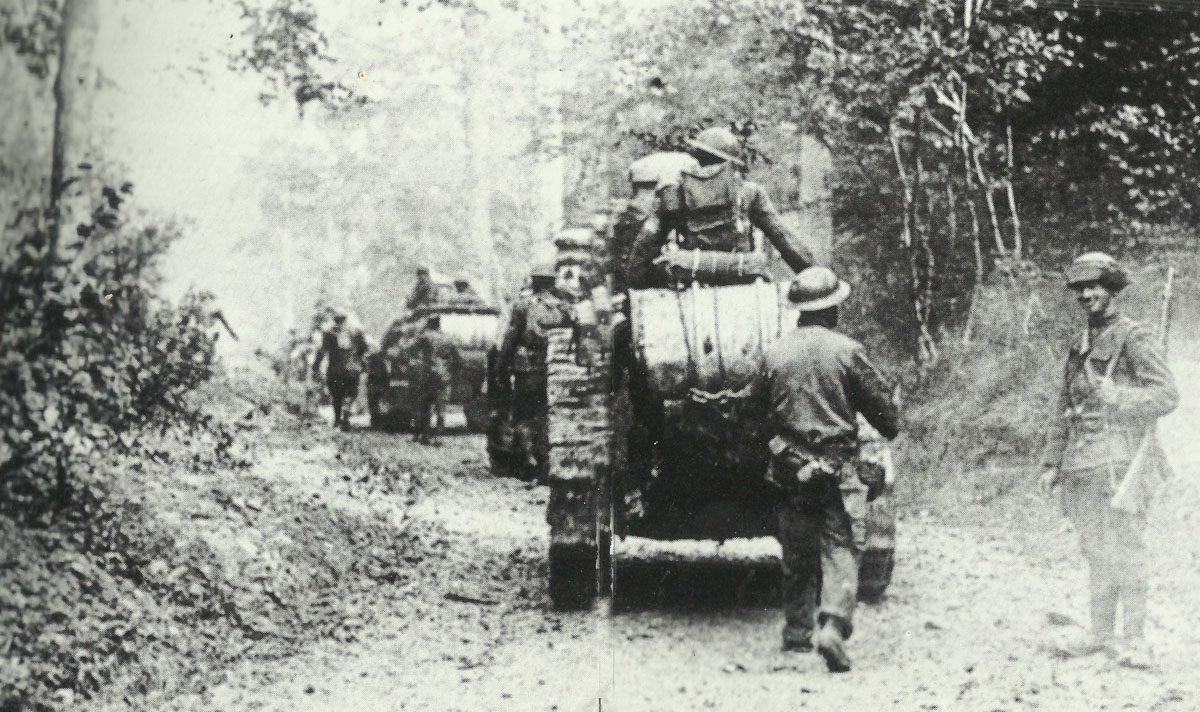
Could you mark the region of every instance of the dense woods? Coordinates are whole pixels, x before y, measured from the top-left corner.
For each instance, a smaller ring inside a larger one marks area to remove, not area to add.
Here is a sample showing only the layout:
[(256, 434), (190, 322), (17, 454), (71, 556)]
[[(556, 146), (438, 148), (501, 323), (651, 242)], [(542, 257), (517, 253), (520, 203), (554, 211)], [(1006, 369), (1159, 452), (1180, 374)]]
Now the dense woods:
[[(238, 19), (228, 42), (177, 69), (180, 84), (250, 79), (256, 88), (245, 114), (285, 107), (290, 129), (260, 136), (229, 192), (250, 215), (220, 241), (179, 214), (139, 207), (134, 158), (112, 148), (116, 127), (96, 119), (98, 103), (125, 90), (107, 77), (97, 37), (108, 13), (139, 13), (143, 0), (17, 0), (0, 8), (0, 79), (18, 100), (0, 102), (0, 308), (7, 326), (0, 335), (0, 513), (7, 531), (76, 531), (121, 515), (103, 506), (112, 481), (111, 457), (148, 457), (164, 443), (204, 441), (211, 461), (234, 467), (232, 428), (196, 403), (195, 390), (221, 372), (217, 346), (235, 337), (218, 319), (231, 303), (244, 316), (236, 335), (251, 344), (275, 349), (288, 328), (308, 324), (314, 304), (343, 303), (376, 333), (394, 318), (419, 266), (473, 279), (495, 300), (511, 300), (561, 222), (580, 224), (626, 192), (627, 163), (653, 149), (675, 149), (707, 125), (727, 125), (743, 138), (752, 171), (821, 254), (860, 287), (851, 327), (886, 351), (893, 370), (908, 369), (917, 385), (969, 326), (986, 288), (1011, 288), (1055, 269), (1071, 254), (1098, 248), (1135, 258), (1194, 246), (1200, 203), (1200, 14), (1093, 2), (1078, 10), (1053, 2), (984, 0), (740, 0), (666, 1), (644, 8), (621, 0), (499, 2), (382, 0), (345, 9), (309, 0), (221, 0), (200, 11)], [(62, 691), (93, 695), (126, 652), (98, 643), (88, 676), (61, 676), (62, 644), (30, 635), (16, 643), (32, 663), (0, 680), (0, 698), (49, 710)], [(164, 263), (182, 245), (220, 245), (197, 271), (236, 260), (246, 278), (190, 277), (197, 289), (169, 286)], [(125, 635), (114, 627), (96, 630), (97, 640)]]

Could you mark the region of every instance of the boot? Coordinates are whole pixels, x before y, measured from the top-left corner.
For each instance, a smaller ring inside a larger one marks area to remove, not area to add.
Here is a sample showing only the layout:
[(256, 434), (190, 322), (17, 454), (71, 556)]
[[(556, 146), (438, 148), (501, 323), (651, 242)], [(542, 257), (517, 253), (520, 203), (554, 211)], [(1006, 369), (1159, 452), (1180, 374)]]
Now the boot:
[(1143, 582), (1138, 582), (1131, 585), (1123, 586), (1120, 590), (1120, 596), (1123, 612), (1123, 635), (1128, 640), (1140, 640), (1145, 638), (1145, 623), (1147, 615), (1147, 585)]
[(1138, 670), (1148, 670), (1154, 667), (1154, 656), (1151, 648), (1144, 638), (1125, 641), (1118, 654), (1116, 660), (1118, 665), (1126, 668)]
[(845, 648), (845, 636), (839, 621), (833, 616), (828, 616), (814, 637), (814, 641), (818, 652), (822, 655), (830, 672), (837, 673), (848, 672), (851, 668), (851, 663)]
[(1064, 658), (1072, 658), (1085, 657), (1102, 653), (1112, 655), (1115, 651), (1115, 621), (1117, 606), (1117, 593), (1116, 588), (1098, 581), (1093, 581), (1091, 587), (1091, 603), (1090, 607), (1091, 629), (1089, 633), (1072, 637), (1058, 643), (1054, 648), (1057, 655)]
[(1154, 659), (1153, 653), (1145, 638), (1145, 622), (1147, 614), (1147, 586), (1143, 581), (1131, 585), (1123, 586), (1120, 591), (1124, 619), (1123, 626), (1124, 638), (1117, 661), (1118, 665), (1133, 669), (1145, 670), (1153, 667)]

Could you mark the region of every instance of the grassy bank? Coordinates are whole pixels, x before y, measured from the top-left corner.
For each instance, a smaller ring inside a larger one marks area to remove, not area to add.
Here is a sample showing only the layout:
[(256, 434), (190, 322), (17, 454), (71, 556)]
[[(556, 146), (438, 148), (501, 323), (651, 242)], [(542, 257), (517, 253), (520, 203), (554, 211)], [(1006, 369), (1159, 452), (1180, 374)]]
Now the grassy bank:
[[(1035, 488), (1047, 425), (1054, 414), (1067, 348), (1083, 327), (1079, 309), (1058, 274), (1051, 274), (985, 285), (979, 292), (967, 323), (943, 338), (941, 357), (910, 391), (905, 406), (905, 433), (899, 447), (903, 476), (900, 491), (904, 502), (913, 509), (934, 509), (949, 515), (987, 516), (1024, 510)], [(1132, 283), (1117, 300), (1122, 312), (1148, 328), (1157, 330), (1167, 263), (1176, 268), (1171, 325), (1171, 357), (1174, 362), (1190, 358), (1197, 340), (1191, 321), (1200, 311), (1200, 259), (1188, 255), (1150, 259), (1131, 268)], [(1198, 384), (1180, 382), (1180, 389), (1186, 402)]]
[[(369, 623), (377, 603), (399, 595), (416, 535), (396, 524), (420, 477), (365, 452), (353, 439), (280, 411), (269, 416), (232, 393), (254, 393), (252, 385), (223, 381), (208, 389), (214, 412), (239, 424), (239, 459), (214, 460), (212, 443), (162, 439), (140, 456), (107, 459), (94, 470), (95, 497), (80, 500), (48, 527), (29, 530), (0, 517), (0, 710), (155, 709), (155, 701), (187, 693), (202, 694), (217, 672), (241, 658), (282, 658), (315, 639), (351, 640)], [(288, 477), (305, 466), (326, 478), (317, 492), (288, 487)]]

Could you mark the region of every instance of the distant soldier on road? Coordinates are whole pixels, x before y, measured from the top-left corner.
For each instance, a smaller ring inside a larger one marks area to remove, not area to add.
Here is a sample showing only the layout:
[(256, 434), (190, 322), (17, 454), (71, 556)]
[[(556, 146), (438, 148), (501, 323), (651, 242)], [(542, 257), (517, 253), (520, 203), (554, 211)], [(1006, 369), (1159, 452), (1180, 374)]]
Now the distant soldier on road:
[(654, 211), (645, 221), (633, 246), (627, 269), (627, 282), (632, 289), (658, 286), (663, 280), (662, 270), (656, 264), (674, 232), (676, 245), (685, 250), (701, 250), (720, 253), (754, 253), (756, 249), (752, 228), (756, 227), (764, 233), (790, 268), (797, 272), (815, 263), (812, 255), (781, 221), (767, 193), (761, 186), (742, 177), (738, 141), (730, 130), (716, 127), (704, 130), (689, 142), (692, 156), (700, 163), (699, 168), (683, 171), (677, 184), (660, 186), (657, 190)]
[[(413, 392), (416, 408), (416, 416), (414, 426), (414, 440), (423, 443), (432, 443), (445, 427), (445, 403), (454, 373), (457, 367), (458, 354), (453, 344), (441, 330), (440, 316), (432, 316), (426, 320), (420, 333), (415, 337), (410, 354), (414, 367)], [(434, 429), (431, 435), (431, 423)]]
[[(898, 434), (898, 414), (885, 381), (866, 356), (863, 345), (836, 331), (839, 304), (849, 295), (850, 287), (827, 268), (811, 267), (801, 271), (789, 288), (788, 299), (800, 309), (798, 328), (780, 338), (765, 354), (761, 391), (767, 401), (771, 459), (769, 479), (779, 487), (783, 499), (778, 512), (778, 537), (782, 548), (783, 604), (786, 622), (783, 632), (783, 650), (810, 651), (814, 643), (833, 673), (851, 669), (844, 643), (852, 633), (858, 586), (859, 560), (865, 541), (866, 503), (884, 484), (872, 480), (873, 470), (855, 468), (859, 442), (858, 413), (889, 441)], [(812, 583), (813, 565), (819, 561), (821, 579), (819, 614), (816, 610), (817, 594)], [(813, 634), (814, 612), (819, 629)]]
[(359, 377), (368, 346), (362, 332), (348, 328), (346, 310), (332, 309), (332, 324), (322, 332), (320, 346), (314, 358), (312, 369), (314, 380), (319, 378), (321, 362), (327, 357), (326, 379), (334, 414), (333, 427), (345, 429), (349, 424), (349, 404), (357, 397)]
[(514, 306), (496, 358), (497, 381), (501, 383), (512, 381), (513, 409), (517, 438), (526, 460), (524, 464), (532, 476), (543, 476), (548, 466), (549, 444), (548, 436), (547, 363), (548, 332), (552, 329), (571, 325), (572, 309), (570, 302), (556, 290), (556, 271), (553, 265), (545, 264), (534, 268), (530, 281), (530, 293), (520, 299)]
[[(1126, 667), (1145, 668), (1152, 664), (1151, 651), (1144, 638), (1147, 609), (1147, 552), (1144, 538), (1150, 483), (1166, 479), (1170, 473), (1154, 432), (1156, 420), (1176, 409), (1179, 397), (1163, 352), (1150, 332), (1119, 313), (1113, 299), (1129, 282), (1125, 272), (1111, 255), (1095, 252), (1079, 256), (1066, 270), (1066, 281), (1086, 315), (1087, 327), (1069, 352), (1055, 420), (1051, 424), (1040, 483), (1044, 492), (1059, 488), (1063, 510), (1079, 534), (1081, 548), (1089, 566), (1091, 632), (1087, 639), (1067, 642), (1058, 651), (1069, 658), (1105, 652)], [(1124, 645), (1118, 647), (1114, 628), (1118, 605), (1123, 609)], [(1117, 492), (1139, 483), (1129, 496), (1116, 497)]]

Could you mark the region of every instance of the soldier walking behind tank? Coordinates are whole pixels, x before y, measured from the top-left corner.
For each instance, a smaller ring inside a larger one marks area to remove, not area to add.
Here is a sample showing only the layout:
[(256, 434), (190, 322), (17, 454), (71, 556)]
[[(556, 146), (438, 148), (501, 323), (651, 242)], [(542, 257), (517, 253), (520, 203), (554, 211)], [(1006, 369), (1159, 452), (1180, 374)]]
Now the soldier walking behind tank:
[[(1082, 552), (1088, 563), (1091, 629), (1088, 637), (1059, 645), (1058, 653), (1070, 658), (1104, 652), (1126, 667), (1147, 668), (1152, 664), (1151, 651), (1145, 640), (1147, 593), (1146, 511), (1153, 481), (1166, 479), (1170, 473), (1154, 433), (1155, 421), (1175, 409), (1179, 397), (1162, 351), (1149, 332), (1119, 313), (1113, 299), (1129, 282), (1125, 272), (1111, 255), (1095, 252), (1079, 256), (1065, 271), (1067, 286), (1073, 291), (1086, 316), (1087, 328), (1069, 351), (1055, 420), (1051, 424), (1040, 483), (1044, 493), (1059, 488), (1063, 512), (1078, 530)], [(1119, 646), (1114, 635), (1118, 607), (1122, 609), (1124, 640)], [(1140, 484), (1128, 496), (1114, 497), (1119, 490)]]
[(416, 416), (414, 426), (414, 440), (423, 443), (436, 443), (436, 436), (442, 432), (445, 424), (444, 406), (456, 367), (457, 351), (441, 329), (440, 316), (427, 317), (421, 332), (414, 339), (411, 356), (415, 366), (413, 395), (416, 407)]
[(353, 331), (347, 327), (347, 312), (335, 308), (332, 312), (332, 324), (322, 332), (321, 344), (314, 358), (312, 369), (314, 380), (319, 378), (321, 364), (327, 355), (326, 381), (332, 403), (334, 416), (333, 427), (342, 429), (349, 427), (349, 404), (357, 397), (359, 376), (362, 370), (362, 362), (367, 350), (367, 344), (361, 332)]
[(503, 384), (512, 380), (513, 410), (517, 440), (524, 459), (523, 465), (528, 479), (546, 476), (549, 451), (547, 385), (547, 350), (549, 329), (571, 325), (571, 308), (569, 302), (556, 291), (556, 269), (550, 265), (538, 265), (532, 272), (530, 282), (531, 292), (520, 299), (514, 306), (496, 358), (497, 381)]
[[(771, 458), (769, 478), (781, 491), (777, 534), (782, 550), (784, 626), (783, 650), (805, 652), (815, 645), (831, 672), (847, 672), (851, 666), (844, 644), (852, 632), (858, 585), (859, 558), (865, 541), (865, 503), (882, 488), (883, 482), (865, 481), (868, 473), (854, 468), (859, 438), (857, 419), (858, 412), (889, 441), (898, 434), (898, 414), (885, 381), (866, 356), (862, 344), (836, 331), (839, 304), (849, 295), (850, 287), (826, 267), (811, 267), (801, 271), (789, 288), (788, 299), (800, 309), (798, 328), (774, 343), (764, 357), (762, 393), (767, 400)], [(813, 565), (819, 562), (821, 580), (819, 614), (814, 610), (817, 596), (813, 584)], [(814, 635), (814, 612), (819, 627)]]
[(744, 180), (739, 169), (745, 164), (735, 155), (739, 150), (738, 141), (731, 131), (714, 126), (701, 132), (690, 142), (690, 151), (700, 165), (699, 169), (682, 171), (678, 185), (663, 185), (657, 190), (655, 210), (645, 221), (631, 251), (627, 269), (627, 283), (632, 288), (644, 288), (661, 284), (661, 273), (655, 262), (674, 231), (679, 248), (726, 252), (750, 253), (756, 249), (751, 227), (758, 227), (775, 247), (786, 264), (796, 273), (815, 263), (812, 255), (781, 221), (766, 191), (756, 183)]

